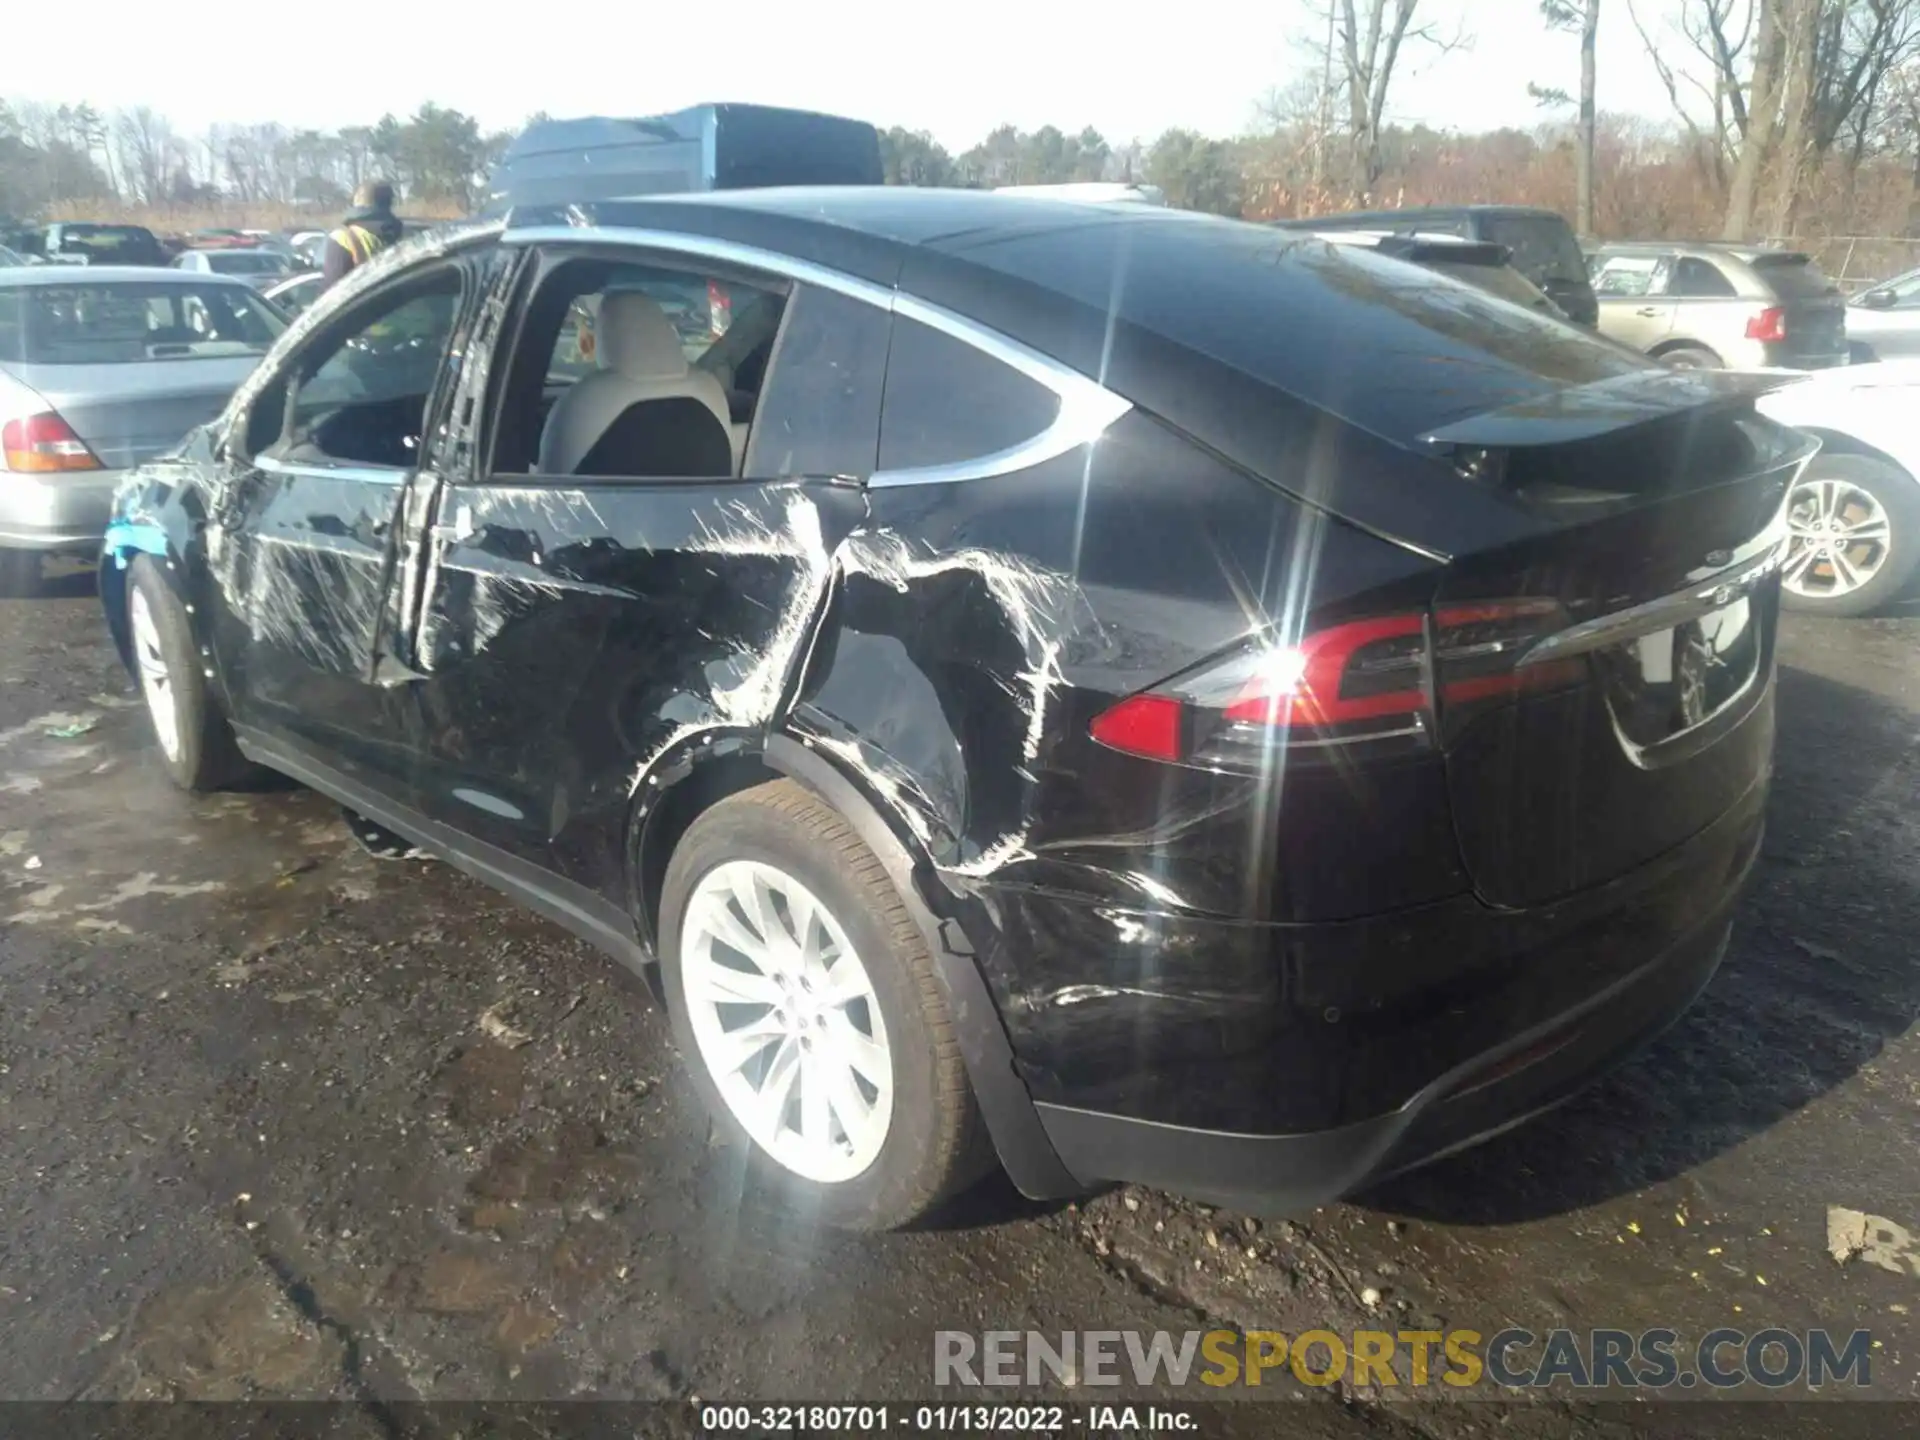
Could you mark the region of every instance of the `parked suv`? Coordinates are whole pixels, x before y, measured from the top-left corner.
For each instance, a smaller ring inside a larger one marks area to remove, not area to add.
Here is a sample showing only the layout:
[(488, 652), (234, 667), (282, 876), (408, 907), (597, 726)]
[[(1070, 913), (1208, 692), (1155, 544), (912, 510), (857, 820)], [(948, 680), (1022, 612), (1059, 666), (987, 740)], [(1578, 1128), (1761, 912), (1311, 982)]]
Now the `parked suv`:
[(1600, 245), (1589, 257), (1603, 334), (1679, 368), (1821, 368), (1849, 363), (1845, 306), (1841, 294), (1806, 253), (1749, 246), (1659, 243)]
[[(125, 483), (101, 572), (102, 603), (175, 783), (206, 790), (271, 767), (539, 909), (649, 976), (729, 1152), (819, 1216), (865, 1228), (908, 1222), (998, 1159), (1030, 1196), (1137, 1180), (1252, 1209), (1307, 1207), (1501, 1129), (1569, 1094), (1682, 1012), (1714, 972), (1760, 838), (1772, 750), (1781, 509), (1813, 440), (1756, 414), (1752, 398), (1784, 377), (1672, 372), (1581, 329), (1366, 251), (1164, 208), (893, 187), (834, 187), (580, 203), (564, 225), (516, 217), (396, 246), (327, 291), (214, 421)], [(696, 323), (715, 285), (729, 294), (725, 334)]]
[(46, 227), (42, 244), (44, 257), (51, 263), (152, 266), (165, 266), (170, 259), (153, 233), (143, 226), (86, 222), (61, 222)]
[(1354, 230), (1421, 236), (1446, 235), (1504, 247), (1510, 254), (1513, 267), (1550, 297), (1574, 322), (1592, 328), (1598, 313), (1581, 249), (1567, 220), (1556, 211), (1542, 208), (1504, 205), (1469, 205), (1450, 207), (1420, 207), (1386, 211), (1354, 212), (1283, 223), (1289, 228), (1317, 231)]

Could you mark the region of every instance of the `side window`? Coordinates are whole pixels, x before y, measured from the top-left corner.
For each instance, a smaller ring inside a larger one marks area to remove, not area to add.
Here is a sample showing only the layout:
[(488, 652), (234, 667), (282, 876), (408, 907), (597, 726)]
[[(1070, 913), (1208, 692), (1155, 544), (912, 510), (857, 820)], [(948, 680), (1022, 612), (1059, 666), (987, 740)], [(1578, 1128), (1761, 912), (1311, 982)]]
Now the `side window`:
[(904, 316), (895, 316), (880, 428), (879, 468), (889, 471), (947, 465), (982, 458), (1014, 447), (1044, 432), (1058, 415), (1059, 399), (1053, 392), (971, 344)]
[(843, 475), (865, 478), (875, 467), (892, 316), (886, 311), (832, 291), (802, 286), (792, 298), (755, 419), (743, 473), (754, 477)]
[(1906, 309), (1920, 308), (1920, 272), (1889, 288), (1895, 292), (1895, 308)]
[[(278, 384), (263, 392), (261, 404), (273, 404), (278, 391), (285, 419), (277, 445), (288, 459), (317, 459), (400, 468), (416, 463), (428, 404), (448, 359), (462, 293), (461, 272), (451, 265), (379, 293), (352, 309), (290, 362), (290, 403)], [(258, 437), (259, 425), (250, 425), (249, 440)]]
[(555, 261), (551, 255), (524, 308), (497, 402), (490, 473), (598, 478), (730, 478), (736, 475), (757, 419), (769, 359), (780, 331), (788, 297), (777, 281), (755, 282), (631, 258), (589, 254)]
[(1735, 287), (1719, 269), (1709, 261), (1695, 257), (1681, 257), (1675, 264), (1668, 292), (1676, 297), (1693, 298), (1731, 298), (1737, 295)]
[(1593, 279), (1593, 287), (1597, 296), (1604, 299), (1637, 298), (1665, 294), (1667, 258), (1662, 256), (1636, 255), (1615, 255), (1603, 259)]

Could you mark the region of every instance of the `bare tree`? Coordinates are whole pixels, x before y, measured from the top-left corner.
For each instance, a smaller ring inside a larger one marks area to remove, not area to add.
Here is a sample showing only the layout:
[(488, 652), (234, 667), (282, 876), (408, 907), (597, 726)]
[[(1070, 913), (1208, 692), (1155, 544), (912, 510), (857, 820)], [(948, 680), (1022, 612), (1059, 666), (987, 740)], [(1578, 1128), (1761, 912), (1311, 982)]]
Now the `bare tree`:
[[(1551, 28), (1580, 35), (1580, 87), (1577, 102), (1576, 201), (1576, 231), (1583, 236), (1594, 234), (1594, 161), (1597, 121), (1596, 94), (1596, 39), (1601, 0), (1540, 0), (1541, 14)], [(1567, 104), (1576, 102), (1563, 91), (1530, 85), (1529, 92), (1544, 103)]]
[(1421, 0), (1338, 0), (1337, 28), (1347, 99), (1350, 155), (1349, 184), (1354, 202), (1363, 203), (1380, 178), (1382, 125), (1389, 93), (1404, 46), (1419, 39), (1448, 51), (1465, 43), (1461, 37), (1443, 38), (1432, 26), (1412, 24)]
[(141, 204), (157, 204), (164, 198), (178, 151), (176, 139), (169, 123), (149, 107), (140, 106), (118, 113), (113, 126), (120, 176), (132, 199)]

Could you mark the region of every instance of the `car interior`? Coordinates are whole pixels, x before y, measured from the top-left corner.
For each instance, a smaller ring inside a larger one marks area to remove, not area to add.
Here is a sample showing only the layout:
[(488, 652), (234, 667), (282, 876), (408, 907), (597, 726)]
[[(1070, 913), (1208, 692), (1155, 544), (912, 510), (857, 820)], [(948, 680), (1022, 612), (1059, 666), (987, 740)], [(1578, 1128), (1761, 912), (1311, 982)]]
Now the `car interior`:
[[(644, 478), (707, 478), (739, 475), (757, 401), (784, 312), (786, 294), (760, 284), (588, 257), (561, 262), (540, 278), (524, 312), (495, 410), (492, 473)], [(368, 308), (356, 307), (320, 338), (293, 376), (264, 392), (248, 421), (248, 454), (274, 447), (288, 459), (311, 458), (401, 468), (417, 463), (427, 407), (457, 320), (462, 284), (458, 269), (450, 265)]]
[(589, 257), (562, 263), (541, 279), (524, 316), (500, 401), (491, 473), (646, 478), (734, 476), (740, 473), (758, 395), (778, 331), (786, 296), (761, 285)]
[(398, 468), (413, 466), (418, 457), (427, 406), (451, 343), (462, 292), (461, 271), (452, 265), (429, 273), (398, 294), (385, 296), (371, 316), (365, 307), (351, 310), (302, 357), (294, 370), (263, 393), (250, 414), (246, 442), (250, 455), (277, 445), (288, 460), (321, 459)]

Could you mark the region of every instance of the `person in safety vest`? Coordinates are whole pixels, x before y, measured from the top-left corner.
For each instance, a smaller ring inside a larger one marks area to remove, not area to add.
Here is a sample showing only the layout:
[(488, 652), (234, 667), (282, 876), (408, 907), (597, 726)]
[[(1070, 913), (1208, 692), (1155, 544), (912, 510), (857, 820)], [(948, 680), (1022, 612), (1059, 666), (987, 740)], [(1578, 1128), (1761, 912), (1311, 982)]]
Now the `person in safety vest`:
[(383, 181), (363, 184), (354, 196), (355, 209), (340, 226), (329, 233), (323, 248), (322, 266), (325, 286), (331, 286), (355, 267), (399, 240), (403, 233), (402, 223), (393, 214), (394, 193), (391, 185)]

